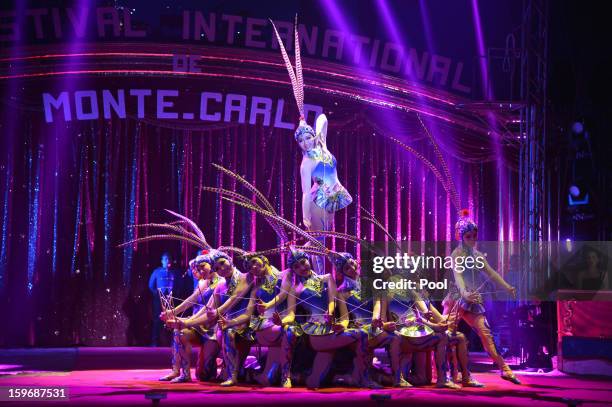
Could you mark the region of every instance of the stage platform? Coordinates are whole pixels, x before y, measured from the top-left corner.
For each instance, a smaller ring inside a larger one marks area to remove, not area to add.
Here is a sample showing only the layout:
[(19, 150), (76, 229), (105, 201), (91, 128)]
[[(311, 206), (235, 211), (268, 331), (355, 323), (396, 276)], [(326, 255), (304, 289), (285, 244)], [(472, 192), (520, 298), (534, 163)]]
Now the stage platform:
[[(145, 398), (145, 394), (153, 392), (163, 394), (167, 397), (160, 402), (161, 406), (188, 405), (261, 406), (284, 405), (349, 406), (440, 405), (460, 405), (464, 406), (485, 405), (501, 405), (558, 406), (566, 405), (603, 406), (612, 405), (612, 380), (596, 377), (571, 376), (556, 371), (549, 373), (538, 373), (516, 372), (524, 384), (517, 386), (501, 380), (496, 372), (491, 370), (482, 372), (488, 364), (480, 362), (475, 377), (485, 384), (486, 388), (458, 390), (436, 389), (431, 386), (407, 389), (397, 389), (367, 390), (339, 387), (310, 390), (300, 387), (287, 390), (271, 387), (244, 385), (231, 388), (220, 387), (217, 383), (170, 384), (157, 381), (157, 378), (167, 373), (169, 350), (162, 348), (74, 348), (70, 349), (41, 349), (1, 350), (0, 355), (0, 386), (64, 386), (69, 388), (69, 400), (60, 402), (42, 401), (37, 403), (27, 402), (28, 406), (75, 405), (99, 406), (104, 405), (152, 405), (151, 401)], [(13, 402), (6, 402), (2, 405), (26, 405)], [(161, 363), (161, 367), (141, 367)], [(391, 397), (386, 400), (374, 400), (381, 397)], [(53, 365), (63, 360), (63, 366)], [(124, 366), (133, 363), (131, 367)]]
[[(33, 348), (3, 349), (0, 353), (0, 366), (16, 366), (22, 370), (45, 370), (64, 371), (87, 370), (122, 369), (162, 369), (167, 367), (171, 356), (171, 349), (167, 347), (72, 347), (68, 348)], [(471, 352), (470, 357), (471, 370), (478, 372), (486, 372), (492, 368), (492, 363), (485, 353), (477, 353)], [(375, 355), (382, 363), (389, 364), (387, 353), (382, 349), (377, 349)], [(196, 352), (195, 347), (192, 353), (192, 361), (195, 367)], [(513, 358), (505, 360), (510, 366), (515, 367)], [(253, 347), (250, 355), (257, 355), (258, 347)]]
[[(284, 389), (243, 385), (228, 389), (212, 383), (171, 384), (158, 382), (157, 378), (166, 373), (168, 369), (144, 369), (140, 370), (85, 370), (69, 372), (38, 371), (6, 372), (0, 377), (0, 386), (64, 386), (69, 388), (69, 400), (61, 402), (42, 401), (37, 403), (28, 402), (27, 405), (79, 405), (98, 406), (119, 405), (124, 406), (151, 405), (151, 401), (146, 399), (144, 394), (152, 392), (163, 393), (167, 396), (159, 405), (252, 406), (295, 406), (308, 405), (340, 407), (344, 405), (353, 407), (362, 406), (396, 406), (403, 405), (424, 406), (450, 405), (470, 406), (527, 405), (531, 407), (575, 405), (579, 400), (582, 406), (606, 406), (612, 404), (612, 382), (602, 379), (567, 376), (561, 373), (518, 375), (524, 384), (519, 387), (502, 380), (494, 373), (480, 373), (475, 376), (487, 386), (482, 389), (451, 390), (428, 387), (401, 389), (366, 390), (349, 388), (326, 388), (318, 390), (308, 390), (304, 388)], [(376, 401), (371, 398), (382, 395), (391, 396), (387, 401)], [(20, 405), (16, 401), (5, 405)]]

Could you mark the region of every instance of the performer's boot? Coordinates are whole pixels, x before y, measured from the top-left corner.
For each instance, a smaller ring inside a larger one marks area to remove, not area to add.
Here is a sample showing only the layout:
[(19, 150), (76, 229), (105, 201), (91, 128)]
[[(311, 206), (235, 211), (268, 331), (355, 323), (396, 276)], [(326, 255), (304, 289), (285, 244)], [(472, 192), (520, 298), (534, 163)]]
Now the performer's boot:
[(504, 380), (510, 381), (511, 383), (519, 385), (522, 384), (520, 380), (516, 377), (508, 365), (507, 367), (507, 365), (502, 368), (501, 374), (501, 378)]
[(393, 380), (392, 387), (404, 387), (402, 388), (414, 387), (406, 380), (407, 374), (410, 369), (410, 360), (413, 355), (402, 353), (401, 344), (402, 339), (397, 336), (393, 336), (390, 341), (389, 348)]
[(191, 352), (191, 347), (189, 343), (184, 341), (184, 336), (181, 331), (175, 330), (173, 344), (176, 348), (176, 354), (179, 361), (180, 375), (170, 380), (170, 383), (180, 383), (191, 382), (190, 360)]
[(448, 338), (445, 333), (440, 334), (435, 334), (440, 338), (434, 349), (434, 354), (436, 367), (437, 377), (436, 387), (441, 388), (460, 389), (460, 387), (447, 377), (446, 366), (446, 351), (448, 343)]
[[(179, 377), (180, 373), (181, 365), (180, 357), (178, 353), (178, 347), (175, 343), (176, 339), (177, 341), (176, 335), (172, 335), (172, 372), (166, 375), (159, 378), (159, 382), (168, 382), (174, 378)], [(177, 330), (174, 331), (177, 332)]]
[(514, 374), (501, 355), (498, 354), (488, 322), (485, 317), (477, 326), (477, 332), (485, 350), (493, 361), (497, 364), (501, 372), (501, 378), (515, 384), (520, 385), (521, 383), (519, 379)]
[(367, 362), (371, 359), (368, 350), (368, 335), (366, 331), (357, 330), (357, 342), (355, 348), (355, 354), (353, 375), (353, 380), (359, 383), (361, 387), (376, 389), (383, 388), (380, 384), (371, 379), (369, 372), (369, 368), (372, 364)]
[(179, 330), (173, 330), (173, 340), (171, 349), (172, 351), (172, 372), (160, 378), (159, 377), (159, 381), (170, 381), (174, 379), (180, 375), (181, 357), (179, 353), (180, 347), (180, 334)]
[(461, 383), (462, 387), (469, 387), (480, 388), (485, 387), (485, 385), (479, 382), (469, 375), (466, 377), (462, 377)]
[(216, 359), (219, 349), (219, 344), (214, 340), (207, 339), (202, 346), (200, 352), (198, 359), (198, 369), (196, 369), (196, 375), (199, 381), (205, 381), (214, 380), (217, 375), (217, 368)]
[(227, 379), (220, 385), (225, 387), (230, 386), (235, 386), (238, 382), (238, 373), (239, 367), (238, 365), (239, 355), (236, 342), (236, 331), (230, 328), (223, 331), (223, 356), (226, 367), (227, 375)]
[(284, 388), (292, 388), (291, 373), (291, 369), (293, 354), (298, 338), (296, 332), (296, 328), (291, 325), (283, 327), (280, 351), (281, 349), (281, 386)]

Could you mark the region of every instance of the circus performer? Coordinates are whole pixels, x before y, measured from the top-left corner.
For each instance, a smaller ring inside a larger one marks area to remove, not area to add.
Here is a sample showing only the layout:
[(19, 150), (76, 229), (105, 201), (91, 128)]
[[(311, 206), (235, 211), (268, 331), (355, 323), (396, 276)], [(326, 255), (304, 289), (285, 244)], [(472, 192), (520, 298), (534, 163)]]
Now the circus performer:
[[(287, 300), (287, 314), (282, 320), (282, 324), (297, 324), (307, 340), (308, 345), (316, 353), (311, 371), (306, 380), (307, 388), (318, 388), (329, 371), (335, 351), (343, 348), (347, 348), (353, 351), (355, 355), (353, 362), (356, 369), (355, 375), (357, 379), (354, 385), (366, 387), (378, 387), (369, 379), (367, 365), (367, 334), (359, 329), (348, 329), (348, 319), (345, 305), (340, 305), (340, 318), (336, 321), (334, 317), (336, 309), (336, 286), (332, 274), (318, 275), (312, 270), (309, 259), (306, 253), (302, 251), (294, 251), (289, 254), (288, 260), (293, 278), (293, 284)], [(306, 313), (305, 318), (296, 319), (296, 306), (298, 301)]]
[(448, 338), (445, 332), (446, 326), (437, 327), (434, 325), (423, 322), (422, 313), (427, 311), (427, 307), (419, 295), (412, 292), (390, 292), (378, 299), (382, 303), (376, 307), (381, 313), (373, 316), (376, 320), (378, 325), (383, 324), (384, 329), (389, 330), (394, 329), (394, 336), (390, 344), (390, 354), (393, 377), (393, 385), (401, 387), (412, 387), (408, 380), (412, 364), (413, 353), (433, 350), (437, 375), (436, 387), (458, 389), (459, 387), (447, 378), (445, 361)]
[[(202, 369), (198, 368), (198, 373), (204, 373), (204, 378), (211, 378), (216, 376), (216, 370), (213, 366), (218, 347), (212, 330), (216, 322), (213, 318), (207, 318), (207, 311), (212, 304), (216, 305), (214, 293), (219, 289), (220, 281), (213, 284), (209, 282), (207, 288), (212, 290), (212, 294), (208, 291), (195, 293), (191, 296), (202, 297), (202, 302), (209, 296), (208, 305), (190, 317), (184, 318), (177, 316), (177, 309), (171, 306), (172, 296), (160, 293), (160, 297), (166, 305), (162, 317), (167, 328), (174, 330), (175, 334), (173, 346), (177, 347), (172, 352), (180, 358), (174, 357), (173, 372), (162, 379), (174, 382), (191, 382), (190, 361), (192, 343), (204, 341), (204, 350), (199, 359), (202, 363)], [(154, 240), (177, 240), (201, 248), (207, 253), (204, 257), (196, 258), (192, 265), (197, 268), (196, 274), (200, 274), (207, 279), (215, 280), (216, 271), (213, 266), (212, 273), (207, 275), (208, 266), (214, 265), (214, 261), (219, 252), (213, 249), (207, 241), (204, 234), (194, 221), (180, 214), (166, 209), (167, 212), (178, 219), (170, 223), (152, 223), (129, 225), (133, 228), (144, 228), (157, 231), (123, 243), (119, 247), (129, 246)], [(189, 303), (184, 302), (177, 307), (179, 311), (183, 311), (182, 307), (186, 308)], [(174, 378), (176, 362), (179, 364), (179, 375)], [(201, 289), (198, 284), (196, 290)], [(164, 233), (156, 232), (160, 230)]]
[(220, 305), (202, 310), (204, 315), (198, 315), (192, 320), (183, 321), (185, 325), (197, 324), (200, 319), (217, 322), (222, 340), (222, 352), (225, 365), (226, 380), (220, 384), (226, 386), (236, 384), (239, 367), (247, 356), (242, 345), (236, 342), (235, 336), (248, 329), (248, 320), (241, 319), (248, 304), (248, 292), (251, 286), (246, 274), (239, 271), (234, 265), (229, 255), (222, 251), (217, 251), (212, 255), (213, 269), (223, 280), (217, 287), (213, 293), (212, 300), (213, 305)]
[[(324, 113), (317, 117), (314, 130), (306, 121), (304, 105), (304, 89), (299, 40), (297, 30), (297, 15), (296, 20), (294, 37), (295, 41), (295, 59), (296, 63), (295, 72), (276, 27), (272, 24), (280, 47), (282, 56), (289, 74), (294, 95), (300, 116), (298, 128), (295, 133), (295, 139), (302, 151), (303, 155), (300, 170), (302, 197), (302, 215), (303, 223), (306, 229), (330, 231), (334, 228), (334, 213), (346, 207), (352, 202), (352, 197), (339, 181), (337, 173), (337, 161), (333, 154), (328, 150), (326, 141), (328, 122)], [(324, 273), (324, 258), (319, 256), (314, 258), (316, 272), (320, 274)], [(318, 237), (324, 243), (325, 236)]]
[[(218, 250), (211, 251), (212, 269), (221, 279), (214, 290), (208, 304), (197, 313), (188, 318), (175, 317), (174, 319), (166, 321), (166, 325), (172, 328), (182, 330), (201, 325), (211, 326), (224, 324), (224, 328), (232, 327), (231, 318), (242, 313), (240, 310), (236, 311), (237, 308), (246, 307), (245, 296), (249, 290), (249, 286), (246, 276), (234, 267), (231, 259), (225, 252)], [(222, 332), (216, 330), (216, 339), (221, 341), (221, 347), (225, 365), (225, 376), (230, 377), (234, 367), (231, 363), (233, 359), (226, 357), (226, 344)], [(231, 349), (232, 354), (235, 349)]]
[(216, 287), (206, 307), (196, 314), (188, 318), (177, 318), (167, 321), (166, 325), (176, 329), (184, 329), (204, 324), (209, 326), (215, 324), (220, 328), (217, 332), (217, 340), (221, 340), (221, 346), (223, 358), (225, 365), (225, 374), (226, 380), (220, 384), (226, 386), (235, 384), (237, 377), (237, 366), (234, 362), (237, 351), (242, 357), (243, 361), (245, 356), (240, 348), (236, 348), (230, 338), (237, 332), (245, 328), (245, 321), (236, 318), (244, 313), (248, 302), (248, 293), (250, 286), (246, 275), (235, 268), (231, 259), (228, 254), (220, 250), (216, 250), (211, 253), (213, 266), (212, 270), (222, 278)]
[[(340, 319), (347, 332), (356, 331), (366, 338), (366, 375), (371, 378), (369, 371), (373, 358), (374, 349), (385, 345), (386, 331), (373, 327), (371, 323), (372, 317), (372, 299), (362, 297), (359, 265), (353, 255), (347, 252), (335, 253), (333, 264), (335, 268), (335, 280), (337, 288), (337, 296)], [(353, 384), (363, 382), (360, 371), (362, 366), (354, 364), (351, 374), (336, 377), (336, 380), (346, 384)], [(370, 387), (380, 387), (375, 381), (368, 379)]]
[[(281, 375), (281, 385), (287, 388), (291, 387), (291, 379), (288, 371), (281, 371), (282, 367), (288, 363), (287, 359), (290, 351), (288, 342), (291, 338), (291, 333), (284, 330), (278, 322), (280, 317), (279, 312), (285, 301), (292, 284), (287, 272), (281, 272), (269, 263), (268, 259), (265, 255), (256, 253), (247, 253), (245, 257), (245, 266), (251, 286), (249, 301), (245, 312), (234, 320), (235, 325), (249, 321), (248, 329), (244, 328), (240, 331), (235, 331), (227, 337), (228, 345), (235, 348), (242, 347), (242, 352), (234, 353), (235, 378), (238, 374), (238, 368), (242, 363), (242, 355), (248, 352), (252, 344), (268, 347), (268, 353), (263, 371), (254, 378), (260, 383), (267, 386), (274, 382), (277, 376)], [(225, 385), (235, 384), (234, 380)], [(225, 332), (231, 332), (230, 328)], [(220, 324), (225, 325), (225, 321)]]
[(477, 241), (477, 225), (469, 215), (469, 212), (464, 210), (460, 213), (460, 217), (455, 226), (456, 238), (460, 243), (451, 254), (454, 258), (470, 256), (482, 258), (484, 267), (477, 267), (473, 264), (469, 268), (466, 263), (464, 270), (453, 269), (455, 284), (451, 289), (445, 300), (445, 307), (444, 314), (454, 315), (457, 322), (462, 319), (475, 330), (481, 340), (483, 347), (500, 370), (502, 379), (518, 384), (520, 383), (504, 359), (497, 351), (485, 313), (485, 309), (480, 291), (486, 282), (490, 280), (501, 287), (513, 297), (516, 297), (516, 289), (505, 281), (489, 264), (483, 254), (476, 250), (475, 246)]
[(437, 332), (444, 332), (448, 338), (447, 353), (447, 358), (450, 363), (451, 377), (454, 383), (461, 383), (462, 387), (472, 387), (479, 388), (485, 386), (473, 378), (469, 370), (469, 364), (468, 341), (464, 334), (456, 330), (456, 325), (452, 319), (453, 315), (442, 315), (432, 303), (429, 299), (429, 293), (423, 290), (418, 293), (422, 301), (420, 308), (426, 310), (421, 316), (421, 322), (427, 325)]
[[(210, 380), (216, 378), (216, 359), (220, 348), (214, 331), (214, 327), (209, 324), (201, 324), (180, 330), (174, 328), (172, 350), (172, 372), (158, 380), (174, 383), (191, 382), (191, 345), (201, 345), (196, 368), (196, 377), (200, 380)], [(171, 320), (175, 316), (193, 307), (195, 315), (200, 309), (207, 304), (220, 280), (216, 273), (212, 271), (212, 258), (207, 250), (204, 251), (191, 261), (189, 265), (193, 275), (197, 280), (197, 286), (190, 296), (173, 309), (168, 309), (160, 314), (160, 320), (165, 321)]]

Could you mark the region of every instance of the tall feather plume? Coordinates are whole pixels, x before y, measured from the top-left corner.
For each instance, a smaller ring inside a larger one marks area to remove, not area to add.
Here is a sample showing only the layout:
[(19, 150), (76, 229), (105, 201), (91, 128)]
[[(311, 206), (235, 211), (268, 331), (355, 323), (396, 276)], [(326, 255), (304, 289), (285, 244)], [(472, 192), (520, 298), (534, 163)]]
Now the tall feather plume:
[(268, 256), (274, 254), (285, 252), (289, 252), (299, 250), (311, 254), (319, 255), (323, 256), (338, 255), (337, 253), (328, 249), (324, 250), (320, 250), (311, 246), (295, 246), (286, 246), (269, 249), (255, 252), (251, 253), (254, 255), (263, 255)]
[(137, 224), (127, 226), (133, 228), (152, 228), (165, 229), (172, 232), (177, 232), (193, 240), (201, 241), (200, 237), (182, 227), (175, 225), (177, 224), (159, 223), (147, 223), (143, 224)]
[(205, 237), (203, 233), (194, 221), (182, 215), (172, 211), (168, 209), (165, 209), (166, 211), (182, 220), (183, 220), (189, 224), (196, 234), (202, 241), (205, 244), (203, 248), (207, 249), (211, 249), (212, 248), (207, 242)]
[[(407, 145), (401, 141), (391, 136), (384, 136), (392, 141), (397, 144), (405, 150), (409, 152), (419, 159), (434, 175), (439, 181), (445, 191), (452, 197), (453, 197), (453, 193), (448, 184), (446, 180), (435, 166), (421, 154), (411, 147)], [(453, 199), (453, 205), (458, 205), (458, 203)]]
[[(213, 192), (236, 200), (241, 202), (255, 206), (265, 211), (265, 209), (254, 203), (248, 198), (234, 191), (213, 187), (202, 187), (202, 190), (209, 192)], [(264, 217), (268, 223), (283, 242), (289, 241), (288, 237), (282, 226), (277, 223), (274, 218), (270, 217)]]
[(298, 32), (298, 20), (297, 13), (295, 17), (294, 32), (294, 37), (295, 45), (294, 47), (296, 71), (297, 86), (297, 90), (296, 101), (300, 112), (303, 117), (304, 115), (304, 88), (302, 67), (300, 45), (299, 37)]
[[(268, 200), (263, 193), (262, 193), (253, 185), (241, 176), (238, 174), (217, 164), (213, 163), (212, 164), (215, 168), (238, 181), (258, 198), (266, 209), (270, 212), (278, 216), (274, 207)], [(288, 241), (289, 239), (283, 228), (271, 219), (267, 219), (272, 228), (273, 228), (281, 240), (281, 244)]]
[(401, 247), (397, 241), (383, 225), (377, 220), (373, 214), (362, 206), (360, 206), (360, 208), (367, 216), (362, 218), (364, 219), (371, 222), (384, 232), (387, 237), (391, 240), (396, 247), (397, 249), (401, 251)]
[(182, 235), (168, 234), (162, 234), (158, 235), (151, 235), (135, 239), (119, 244), (118, 247), (123, 247), (131, 245), (137, 243), (142, 243), (155, 240), (178, 240), (183, 242), (188, 243), (197, 247), (201, 247), (201, 242), (196, 240), (191, 239)]
[(358, 244), (363, 244), (362, 240), (357, 237), (356, 236), (344, 233), (332, 231), (314, 230), (310, 230), (309, 233), (313, 236), (320, 236), (331, 237), (341, 239), (352, 242)]
[[(294, 97), (298, 106), (300, 116), (304, 117), (304, 110), (303, 101), (300, 105), (300, 94), (304, 95), (303, 94), (303, 90), (298, 90), (300, 89), (298, 85), (297, 77), (285, 48), (282, 40), (278, 32), (276, 27), (271, 19), (270, 20), (281, 51), (281, 54), (284, 61), (291, 81)], [(303, 95), (301, 99), (303, 100)]]
[(244, 257), (245, 256), (249, 255), (249, 252), (243, 249), (237, 247), (231, 246), (221, 246), (216, 249), (218, 250), (225, 253), (230, 252), (238, 253), (239, 255)]
[(266, 217), (270, 217), (274, 219), (279, 223), (297, 234), (303, 237), (310, 242), (316, 247), (323, 249), (325, 248), (318, 240), (291, 222), (281, 217), (263, 209), (255, 205), (249, 204), (231, 199), (229, 198), (223, 197), (224, 201), (225, 200), (244, 207), (256, 212)]

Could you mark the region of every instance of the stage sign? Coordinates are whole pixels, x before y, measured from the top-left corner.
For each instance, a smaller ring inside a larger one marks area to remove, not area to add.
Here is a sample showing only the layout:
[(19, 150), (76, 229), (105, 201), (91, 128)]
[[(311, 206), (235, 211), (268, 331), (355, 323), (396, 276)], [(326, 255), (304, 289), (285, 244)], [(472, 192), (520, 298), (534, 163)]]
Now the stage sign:
[[(446, 5), (443, 10), (437, 8), (428, 14), (418, 2), (390, 6), (388, 16), (369, 12), (359, 18), (368, 19), (369, 23), (346, 21), (341, 10), (335, 10), (336, 18), (331, 19), (324, 14), (331, 11), (319, 6), (305, 11), (300, 16), (298, 27), (302, 53), (306, 57), (311, 57), (389, 74), (465, 96), (472, 93), (477, 71), (476, 56), (482, 52), (477, 50), (473, 27), (471, 3), (466, 1)], [(150, 7), (93, 5), (89, 7), (48, 7), (43, 3), (32, 2), (27, 8), (16, 10), (6, 4), (0, 12), (0, 42), (9, 47), (18, 47), (30, 44), (51, 43), (65, 43), (68, 49), (75, 49), (74, 44), (114, 42), (119, 41), (194, 44), (247, 48), (278, 52), (278, 45), (268, 18), (273, 18), (289, 52), (293, 51), (293, 21), (287, 19), (286, 15), (279, 17), (277, 8), (237, 2), (243, 4), (223, 4), (223, 10), (210, 10), (192, 3), (179, 7), (178, 1), (170, 8), (152, 11)], [(350, 7), (351, 13), (367, 13), (367, 8), (358, 10), (348, 2), (341, 7)], [(449, 17), (454, 19), (452, 25), (446, 24)]]
[[(183, 106), (185, 111), (178, 112), (178, 101), (187, 97), (193, 98), (193, 91), (174, 89), (140, 89), (111, 89), (46, 92), (42, 93), (42, 102), (46, 123), (53, 123), (59, 115), (66, 122), (74, 120), (95, 120), (101, 118), (110, 119), (114, 117), (125, 119), (128, 111), (134, 112), (138, 118), (151, 118), (160, 120), (190, 120), (208, 122), (226, 122), (255, 124), (260, 121), (264, 126), (287, 129), (295, 129), (295, 121), (284, 121), (285, 99), (274, 99), (263, 96), (205, 91), (199, 93), (199, 105)], [(315, 117), (324, 112), (322, 106), (305, 104), (306, 116), (314, 122)]]

